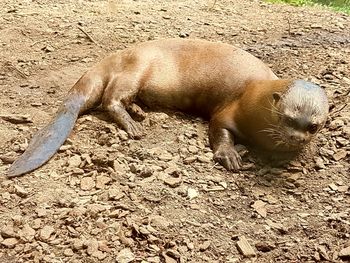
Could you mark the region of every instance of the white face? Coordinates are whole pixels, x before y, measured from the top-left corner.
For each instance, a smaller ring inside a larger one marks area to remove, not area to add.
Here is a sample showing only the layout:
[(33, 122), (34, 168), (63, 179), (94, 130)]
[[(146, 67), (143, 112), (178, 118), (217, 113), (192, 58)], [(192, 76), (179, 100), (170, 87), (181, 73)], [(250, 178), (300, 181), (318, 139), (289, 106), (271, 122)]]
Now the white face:
[(280, 127), (282, 129), (283, 135), (280, 139), (285, 146), (291, 148), (299, 148), (308, 143), (312, 138), (322, 127), (327, 120), (328, 110), (328, 101), (324, 90), (315, 84), (300, 80), (298, 80), (293, 82), (285, 94), (280, 97), (279, 106), (279, 117), (281, 122)]

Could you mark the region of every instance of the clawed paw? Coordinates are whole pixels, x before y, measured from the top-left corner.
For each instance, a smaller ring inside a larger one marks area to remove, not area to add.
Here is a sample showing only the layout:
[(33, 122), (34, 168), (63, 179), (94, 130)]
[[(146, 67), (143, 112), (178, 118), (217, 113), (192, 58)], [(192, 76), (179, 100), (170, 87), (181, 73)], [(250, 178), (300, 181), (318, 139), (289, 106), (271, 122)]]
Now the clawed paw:
[(231, 171), (235, 171), (239, 170), (242, 165), (242, 160), (239, 154), (238, 153), (233, 147), (229, 146), (222, 146), (217, 149), (214, 154), (214, 161), (218, 162), (228, 170)]
[(141, 124), (136, 122), (132, 122), (131, 124), (130, 122), (126, 128), (126, 131), (130, 137), (130, 138), (135, 139), (140, 139), (144, 133), (143, 128)]

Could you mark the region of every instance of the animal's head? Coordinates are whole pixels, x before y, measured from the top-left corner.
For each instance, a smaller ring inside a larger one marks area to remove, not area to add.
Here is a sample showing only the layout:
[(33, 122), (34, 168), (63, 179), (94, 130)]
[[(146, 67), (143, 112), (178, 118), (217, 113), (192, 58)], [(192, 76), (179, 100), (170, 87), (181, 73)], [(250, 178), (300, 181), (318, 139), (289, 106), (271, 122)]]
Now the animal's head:
[(301, 80), (295, 80), (290, 83), (285, 92), (276, 92), (272, 94), (276, 117), (279, 119), (279, 127), (275, 127), (278, 131), (274, 135), (280, 146), (289, 150), (301, 148), (310, 141), (323, 126), (325, 124), (329, 110), (328, 100), (325, 92), (322, 88), (315, 84)]

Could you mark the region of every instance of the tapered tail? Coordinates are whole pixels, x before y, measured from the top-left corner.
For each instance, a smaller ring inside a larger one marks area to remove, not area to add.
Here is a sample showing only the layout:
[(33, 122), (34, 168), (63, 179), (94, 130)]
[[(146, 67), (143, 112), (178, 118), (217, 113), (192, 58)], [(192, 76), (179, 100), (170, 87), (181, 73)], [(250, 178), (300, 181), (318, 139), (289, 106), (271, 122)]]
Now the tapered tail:
[(60, 108), (52, 121), (48, 125), (37, 132), (32, 139), (24, 153), (12, 164), (7, 173), (7, 177), (14, 177), (19, 176), (34, 170), (48, 161), (57, 151), (67, 138), (71, 132), (77, 119), (78, 115), (86, 100), (85, 96), (75, 93), (71, 93)]

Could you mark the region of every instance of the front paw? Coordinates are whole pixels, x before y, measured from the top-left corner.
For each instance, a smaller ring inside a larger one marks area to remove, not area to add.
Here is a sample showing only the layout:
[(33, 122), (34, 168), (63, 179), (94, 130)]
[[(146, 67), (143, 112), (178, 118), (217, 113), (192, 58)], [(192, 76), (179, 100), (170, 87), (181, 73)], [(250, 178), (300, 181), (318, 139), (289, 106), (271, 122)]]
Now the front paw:
[(214, 153), (214, 161), (218, 162), (228, 170), (231, 171), (235, 171), (239, 170), (242, 165), (242, 161), (240, 156), (233, 146), (231, 146), (221, 145)]

